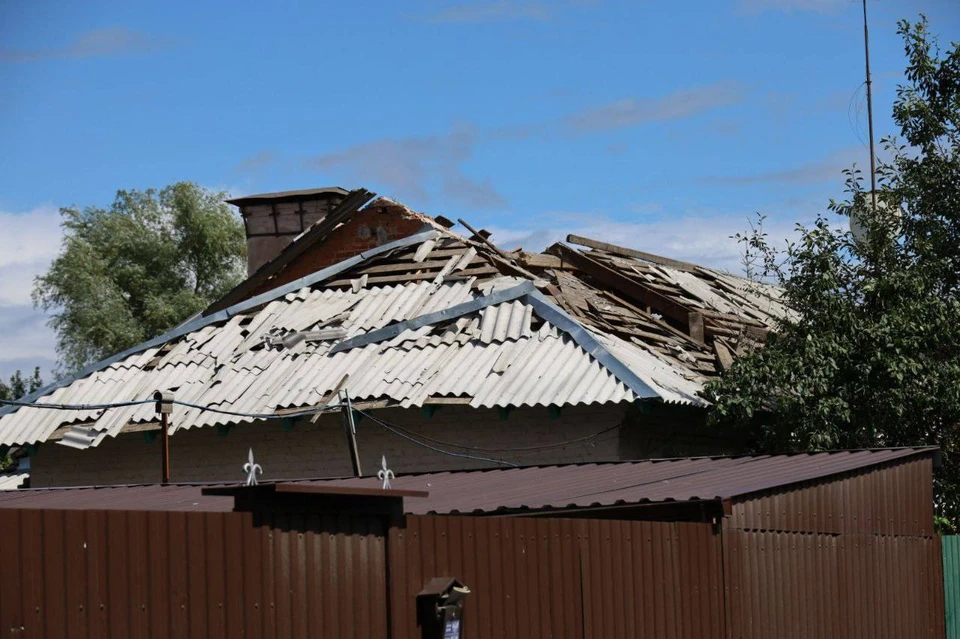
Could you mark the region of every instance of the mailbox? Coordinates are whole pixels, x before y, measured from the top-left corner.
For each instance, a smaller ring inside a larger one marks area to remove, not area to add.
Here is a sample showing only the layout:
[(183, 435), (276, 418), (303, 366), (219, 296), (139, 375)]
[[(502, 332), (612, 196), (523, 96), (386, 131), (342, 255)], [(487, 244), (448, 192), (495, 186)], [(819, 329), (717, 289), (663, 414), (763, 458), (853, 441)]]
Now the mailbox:
[(461, 639), (463, 630), (462, 625), (463, 601), (471, 590), (456, 579), (448, 577), (432, 578), (417, 595), (417, 622), (421, 629), (421, 638), (426, 639)]
[(171, 392), (157, 390), (154, 394), (155, 410), (156, 414), (171, 414), (173, 408), (174, 394)]

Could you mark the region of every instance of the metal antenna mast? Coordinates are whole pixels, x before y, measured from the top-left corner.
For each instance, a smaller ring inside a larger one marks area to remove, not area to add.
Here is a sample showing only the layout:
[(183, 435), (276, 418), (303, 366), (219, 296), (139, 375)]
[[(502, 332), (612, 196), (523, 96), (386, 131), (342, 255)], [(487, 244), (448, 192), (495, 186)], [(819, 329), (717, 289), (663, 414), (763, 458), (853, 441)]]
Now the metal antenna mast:
[(867, 1), (863, 0), (864, 32), (865, 59), (866, 79), (866, 86), (870, 159), (871, 196), (873, 213), (876, 214), (877, 208), (876, 177), (875, 152), (874, 143), (872, 105), (872, 83), (870, 71), (867, 14)]

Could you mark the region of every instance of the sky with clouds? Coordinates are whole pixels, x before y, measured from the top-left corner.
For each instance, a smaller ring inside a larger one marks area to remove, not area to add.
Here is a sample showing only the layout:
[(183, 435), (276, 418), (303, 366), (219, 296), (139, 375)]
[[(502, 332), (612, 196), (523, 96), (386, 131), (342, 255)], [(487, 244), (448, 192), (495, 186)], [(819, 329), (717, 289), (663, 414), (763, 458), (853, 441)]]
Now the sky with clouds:
[[(365, 186), (428, 213), (468, 219), (505, 245), (540, 249), (572, 232), (736, 271), (739, 253), (731, 237), (754, 211), (765, 213), (773, 236), (786, 236), (795, 223), (808, 220), (842, 192), (842, 168), (867, 162), (861, 3), (851, 0), (627, 0), (316, 3), (45, 1), (10, 0), (0, 4), (0, 176), (0, 375), (37, 364), (49, 371), (55, 360), (53, 335), (29, 300), (33, 277), (44, 270), (59, 246), (58, 207), (108, 204), (117, 189), (159, 187), (182, 178), (238, 194), (332, 185)], [(955, 0), (869, 0), (876, 137), (894, 132), (889, 114), (904, 64), (895, 21), (925, 13), (944, 42), (960, 38), (960, 7)]]

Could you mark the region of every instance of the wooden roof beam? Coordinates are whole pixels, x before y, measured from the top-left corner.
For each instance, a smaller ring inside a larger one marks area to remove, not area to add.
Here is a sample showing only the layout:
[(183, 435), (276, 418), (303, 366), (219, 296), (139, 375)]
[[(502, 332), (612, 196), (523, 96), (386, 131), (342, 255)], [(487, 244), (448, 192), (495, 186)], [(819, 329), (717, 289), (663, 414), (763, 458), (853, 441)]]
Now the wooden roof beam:
[(573, 265), (599, 282), (611, 288), (631, 300), (650, 307), (664, 316), (680, 324), (691, 338), (702, 343), (704, 339), (703, 322), (702, 315), (671, 299), (659, 292), (590, 257), (589, 256), (563, 244), (557, 243), (548, 248), (548, 252)]
[(695, 272), (702, 268), (697, 265), (672, 259), (647, 252), (627, 248), (572, 234), (568, 234), (566, 241), (573, 244), (603, 251), (617, 256), (634, 258), (684, 271)]

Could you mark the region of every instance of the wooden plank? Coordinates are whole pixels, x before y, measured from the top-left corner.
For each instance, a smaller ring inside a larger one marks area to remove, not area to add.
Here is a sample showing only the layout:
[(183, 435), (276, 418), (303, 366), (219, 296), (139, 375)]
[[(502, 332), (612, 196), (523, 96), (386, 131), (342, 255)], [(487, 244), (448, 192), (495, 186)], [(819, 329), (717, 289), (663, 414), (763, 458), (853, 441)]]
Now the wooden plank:
[(730, 350), (726, 345), (725, 342), (719, 339), (715, 339), (713, 343), (713, 348), (722, 371), (729, 370), (733, 363), (734, 358)]
[[(371, 274), (401, 272), (419, 271), (430, 269), (439, 269), (446, 265), (448, 260), (441, 260), (437, 261), (409, 262), (404, 262), (393, 264), (380, 264), (356, 270), (356, 273)], [(453, 251), (451, 256), (461, 254), (466, 250), (457, 252)]]
[[(378, 276), (369, 278), (367, 284), (401, 283), (434, 279), (437, 275), (438, 271), (418, 273), (388, 276)], [(458, 273), (460, 279), (485, 275), (494, 275), (499, 274), (499, 271), (492, 267), (486, 266), (470, 268)], [(340, 279), (323, 286), (327, 287), (346, 286), (351, 286), (351, 279)], [(455, 279), (451, 277), (445, 279)]]
[(461, 218), (458, 218), (458, 222), (470, 231), (477, 239), (503, 258), (509, 261), (510, 259), (509, 255), (498, 247), (485, 236), (477, 231)]
[(703, 343), (704, 341), (704, 325), (703, 314), (693, 311), (688, 314), (688, 328), (691, 338), (698, 342)]
[(603, 251), (619, 256), (639, 259), (687, 272), (696, 272), (700, 267), (694, 264), (675, 260), (647, 252), (627, 248), (572, 234), (569, 234), (566, 239), (567, 242)]
[(519, 263), (528, 268), (564, 268), (564, 264), (561, 259), (553, 255), (538, 253), (521, 252), (517, 258)]
[(560, 243), (551, 246), (548, 250), (575, 266), (601, 283), (614, 289), (624, 296), (653, 309), (664, 316), (677, 322), (687, 329), (687, 333), (691, 338), (696, 339), (696, 335), (690, 335), (691, 310), (642, 283), (635, 280), (588, 256)]

